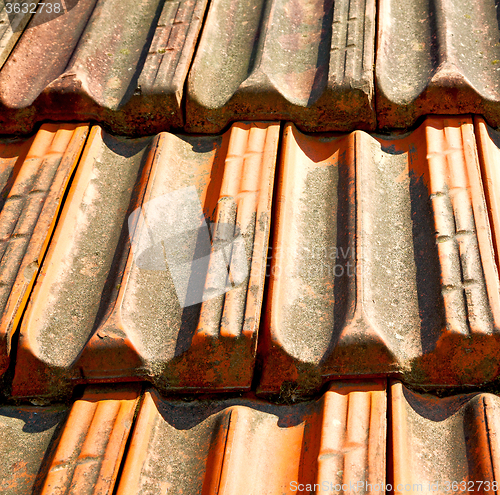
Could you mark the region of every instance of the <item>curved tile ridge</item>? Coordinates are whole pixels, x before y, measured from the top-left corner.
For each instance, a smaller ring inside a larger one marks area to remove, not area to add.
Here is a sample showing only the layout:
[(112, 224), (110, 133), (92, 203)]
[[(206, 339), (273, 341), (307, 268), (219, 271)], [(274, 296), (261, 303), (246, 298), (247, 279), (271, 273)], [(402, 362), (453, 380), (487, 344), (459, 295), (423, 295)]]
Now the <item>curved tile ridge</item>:
[(81, 398), (74, 403), (68, 416), (53, 456), (40, 495), (52, 495), (64, 493), (73, 494), (97, 494), (112, 493), (133, 421), (135, 412), (139, 399), (140, 388), (114, 386), (112, 391), (101, 388), (88, 387)]
[(6, 370), (10, 361), (11, 341), (25, 307), (56, 222), (57, 215), (71, 176), (78, 161), (88, 133), (88, 125), (62, 124), (44, 124), (33, 138), (21, 140), (0, 140), (0, 322), (0, 375)]
[(188, 390), (249, 389), (252, 379), (264, 285), (274, 173), (280, 124), (251, 123), (235, 125), (221, 137), (189, 137), (163, 133), (154, 138), (131, 140), (112, 137), (95, 126), (79, 167), (52, 244), (22, 324), (13, 393), (21, 396), (66, 394), (74, 382), (149, 379), (163, 390)]
[(309, 2), (298, 0), (276, 0), (252, 2), (247, 0), (218, 0), (211, 5), (189, 77), (186, 110), (186, 129), (190, 132), (218, 132), (230, 122), (236, 120), (294, 120), (301, 128), (312, 131), (366, 129), (375, 129), (374, 109), (372, 103), (373, 90), (374, 28), (375, 4), (373, 0), (316, 0)]
[(426, 492), (431, 493), (494, 493), (498, 490), (499, 464), (499, 453), (498, 432), (500, 413), (500, 404), (498, 396), (482, 393), (474, 393), (442, 399), (416, 394), (407, 389), (399, 382), (393, 382), (390, 389), (391, 421), (389, 428), (393, 431), (389, 445), (389, 454), (392, 458), (393, 470), (393, 485), (395, 494)]
[(172, 490), (176, 493), (197, 493), (210, 494), (249, 493), (250, 486), (253, 493), (272, 494), (279, 493), (310, 493), (319, 485), (333, 492), (336, 485), (355, 486), (356, 493), (384, 493), (385, 478), (386, 408), (385, 384), (381, 381), (334, 382), (319, 401), (289, 406), (276, 406), (253, 400), (230, 400), (206, 403), (196, 401), (190, 403), (162, 400), (155, 391), (146, 392), (132, 437), (129, 451), (117, 491), (118, 495), (133, 493), (164, 493)]
[(183, 87), (202, 21), (206, 0), (191, 1), (187, 0), (175, 1), (146, 0), (139, 2), (116, 0), (79, 0), (76, 6), (64, 14), (55, 17), (45, 13), (36, 13), (0, 72), (0, 124), (4, 133), (28, 132), (36, 122), (46, 119), (55, 120), (97, 120), (104, 123), (115, 132), (127, 135), (144, 135), (183, 126), (181, 103)]
[(378, 9), (379, 26), (376, 71), (377, 119), (379, 127), (405, 128), (414, 124), (419, 116), (431, 114), (454, 114), (475, 113), (484, 115), (491, 125), (498, 126), (500, 122), (500, 76), (498, 63), (500, 59), (500, 32), (495, 3), (484, 0), (464, 3), (457, 0), (413, 0), (403, 3), (396, 0), (381, 0)]
[(283, 144), (270, 280), (268, 308), (259, 352), (263, 367), (259, 389), (261, 393), (275, 393), (290, 386), (304, 392), (319, 389), (329, 378), (342, 375), (402, 374), (408, 381), (431, 387), (480, 383), (493, 379), (498, 373), (497, 354), (499, 350), (499, 284), (471, 118), (427, 118), (419, 128), (406, 136), (390, 138), (371, 136), (359, 130), (346, 136), (303, 135), (291, 123), (286, 127)]

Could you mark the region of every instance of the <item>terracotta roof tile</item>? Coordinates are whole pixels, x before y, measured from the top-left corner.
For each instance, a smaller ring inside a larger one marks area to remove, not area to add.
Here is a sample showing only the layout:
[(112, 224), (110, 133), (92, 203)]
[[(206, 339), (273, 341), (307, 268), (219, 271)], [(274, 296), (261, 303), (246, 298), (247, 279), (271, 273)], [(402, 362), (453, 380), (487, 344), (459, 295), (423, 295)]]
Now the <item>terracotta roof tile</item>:
[(56, 16), (45, 12), (36, 13), (0, 72), (0, 127), (3, 133), (28, 132), (34, 123), (44, 119), (59, 120), (83, 120), (96, 119), (105, 123), (116, 132), (142, 135), (184, 125), (180, 103), (184, 84), (207, 0), (167, 2), (152, 0), (138, 2), (119, 0), (79, 0), (75, 6), (63, 15)]
[(455, 114), (476, 113), (484, 115), (491, 125), (500, 125), (500, 29), (497, 10), (498, 4), (484, 0), (472, 2), (462, 2), (458, 0), (414, 0), (407, 2), (396, 0), (380, 0), (378, 12), (378, 43), (376, 69), (377, 116), (379, 127), (405, 127), (413, 125), (418, 117), (428, 114)]
[(189, 77), (186, 129), (192, 132), (218, 132), (229, 122), (236, 120), (291, 119), (307, 130), (350, 130), (354, 128), (373, 129), (375, 125), (373, 102), (373, 70), (375, 1), (371, 0), (311, 1), (296, 0), (254, 1), (217, 0), (211, 4), (200, 42)]
[(391, 420), (392, 438), (390, 446), (393, 458), (393, 483), (395, 494), (417, 493), (497, 493), (492, 484), (500, 476), (498, 432), (500, 413), (500, 403), (497, 395), (472, 393), (440, 399), (426, 395), (415, 394), (398, 382), (391, 385), (391, 402), (392, 416)]
[(24, 406), (17, 407), (9, 406), (0, 407), (0, 457), (2, 461), (0, 465), (0, 493), (18, 495), (30, 493), (39, 493), (43, 479), (47, 471), (50, 457), (57, 442), (57, 436), (65, 421), (68, 409), (64, 406), (50, 406), (46, 407)]
[(67, 493), (72, 494), (97, 494), (112, 493), (128, 437), (131, 429), (139, 394), (140, 387), (124, 389), (115, 386), (113, 391), (87, 387), (82, 398), (74, 402), (60, 437), (41, 491), (42, 495)]
[[(273, 180), (279, 133), (279, 124), (236, 124), (221, 137), (189, 137), (163, 133), (154, 138), (127, 140), (112, 137), (97, 127), (93, 129), (61, 218), (22, 325), (18, 351), (14, 390), (15, 395), (62, 394), (70, 381), (115, 380), (149, 378), (162, 389), (249, 389), (252, 378), (265, 273)], [(215, 243), (210, 255), (210, 235)], [(133, 239), (130, 251), (129, 232)]]
[(14, 6), (17, 4), (20, 11), (22, 7), (22, 0), (14, 0), (8, 3), (11, 5), (8, 8), (3, 1), (0, 7), (0, 67), (2, 66), (9, 55), (30, 19), (31, 15), (26, 15), (21, 11), (17, 15), (14, 11)]
[[(154, 494), (415, 493), (494, 493), (499, 491), (499, 396), (489, 392), (500, 375), (500, 133), (489, 126), (500, 126), (500, 2), (444, 0), (211, 0), (63, 0), (64, 12), (49, 12), (59, 0), (45, 0), (35, 15), (14, 12), (22, 1), (0, 2), (0, 135), (27, 133), (44, 123), (32, 137), (0, 139), (0, 403), (0, 422), (0, 493)], [(65, 399), (66, 406), (19, 406), (26, 399), (37, 405)], [(462, 393), (443, 398), (411, 390), (419, 390)], [(89, 134), (89, 124), (50, 124), (43, 122), (98, 121)], [(180, 135), (181, 130), (212, 135)], [(317, 134), (324, 131), (352, 132), (348, 134)], [(385, 135), (367, 134), (377, 128)]]
[(484, 186), (485, 188), (489, 218), (495, 250), (496, 268), (500, 267), (500, 198), (499, 194), (500, 186), (500, 171), (497, 164), (500, 158), (500, 134), (489, 127), (481, 117), (475, 117), (475, 129), (478, 141), (478, 148)]
[(407, 136), (390, 138), (375, 137), (361, 131), (338, 137), (301, 134), (292, 124), (286, 127), (283, 144), (269, 292), (269, 302), (260, 352), (263, 366), (260, 388), (261, 392), (276, 392), (290, 382), (302, 390), (313, 390), (333, 376), (400, 372), (410, 382), (428, 386), (470, 385), (492, 380), (498, 373), (499, 340), (496, 332), (500, 323), (499, 282), (494, 256), (472, 122), (470, 118), (427, 118), (419, 128)]
[[(210, 494), (249, 493), (250, 486), (253, 493), (271, 494), (294, 493), (309, 493), (305, 485), (317, 483), (330, 485), (368, 483), (382, 487), (385, 483), (386, 404), (385, 383), (381, 381), (361, 382), (334, 382), (319, 400), (294, 406), (277, 406), (254, 400), (240, 399), (203, 403), (162, 400), (155, 391), (146, 392), (137, 420), (117, 494), (122, 495), (136, 493), (202, 493)], [(357, 485), (359, 493), (369, 493)], [(384, 493), (374, 489), (371, 493)]]
[(0, 310), (2, 315), (0, 319), (0, 372), (4, 372), (8, 365), (12, 338), (20, 319), (53, 230), (62, 199), (72, 173), (79, 159), (88, 131), (88, 125), (61, 124), (44, 124), (33, 138), (21, 140), (4, 139), (0, 141), (0, 246)]

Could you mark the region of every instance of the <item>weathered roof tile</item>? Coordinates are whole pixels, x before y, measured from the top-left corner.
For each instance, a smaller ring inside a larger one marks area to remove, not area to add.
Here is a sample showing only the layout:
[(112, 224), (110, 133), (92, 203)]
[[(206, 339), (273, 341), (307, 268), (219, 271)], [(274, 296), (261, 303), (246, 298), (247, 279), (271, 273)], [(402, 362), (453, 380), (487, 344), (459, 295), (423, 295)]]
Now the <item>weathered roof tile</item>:
[(100, 388), (88, 387), (82, 397), (73, 404), (54, 453), (40, 495), (54, 495), (63, 493), (88, 495), (97, 494), (112, 494), (113, 490), (132, 425), (139, 396), (140, 388), (114, 386), (112, 391)]
[(427, 119), (419, 128), (407, 136), (391, 138), (373, 137), (359, 130), (344, 137), (301, 134), (292, 124), (286, 127), (282, 152), (268, 307), (260, 351), (263, 367), (260, 392), (277, 392), (289, 382), (303, 390), (317, 390), (327, 378), (345, 375), (401, 373), (409, 382), (427, 386), (444, 386), (478, 384), (493, 379), (498, 373), (500, 311), (499, 284), (471, 118), (436, 118)]
[(150, 379), (161, 389), (249, 389), (252, 379), (262, 299), (270, 221), (270, 211), (280, 124), (236, 124), (221, 137), (189, 137), (163, 133), (154, 138), (127, 140), (112, 137), (97, 127), (93, 129), (64, 210), (22, 325), (13, 392), (18, 395), (62, 394), (70, 381)]
[[(155, 391), (146, 392), (137, 420), (117, 494), (148, 493), (251, 493), (273, 494), (292, 493), (312, 493), (307, 485), (319, 484), (333, 492), (335, 485), (352, 484), (359, 493), (385, 493), (386, 395), (384, 381), (334, 382), (320, 400), (293, 406), (277, 406), (254, 400), (236, 399), (205, 403), (162, 400)], [(367, 490), (367, 483), (380, 489)]]
[(216, 0), (211, 5), (189, 77), (186, 114), (186, 129), (191, 132), (218, 132), (229, 122), (236, 120), (292, 120), (305, 130), (351, 130), (355, 128), (373, 129), (375, 125), (373, 102), (373, 70), (375, 1), (371, 0), (314, 1), (292, 0), (255, 1), (243, 0)]
[(394, 493), (400, 495), (407, 493), (494, 493), (498, 490), (491, 484), (498, 481), (500, 446), (498, 440), (498, 431), (500, 415), (500, 403), (497, 395), (472, 393), (440, 399), (435, 397), (413, 393), (399, 382), (394, 382), (391, 387), (391, 440), (389, 447), (392, 456)]
[(116, 132), (131, 135), (142, 135), (183, 126), (182, 111), (180, 107), (183, 87), (204, 13), (206, 0), (167, 2), (148, 0), (137, 2), (118, 0), (79, 0), (75, 6), (63, 15), (56, 15), (43, 12), (36, 13), (0, 72), (0, 127), (4, 133), (28, 132), (35, 123), (44, 119), (59, 120), (100, 120)]
[(500, 28), (497, 17), (497, 3), (484, 0), (465, 2), (458, 0), (413, 0), (406, 2), (395, 0), (380, 0), (378, 12), (378, 35), (376, 71), (377, 118), (379, 127), (394, 127), (403, 128), (413, 125), (418, 117), (428, 114), (456, 114), (475, 113), (484, 115), (491, 125), (500, 126)]
[(33, 138), (22, 140), (0, 140), (0, 228), (0, 324), (0, 372), (4, 373), (9, 363), (11, 341), (27, 302), (28, 297), (54, 228), (57, 215), (71, 175), (80, 157), (88, 131), (88, 125), (62, 124), (44, 124)]
[(63, 406), (50, 406), (46, 407), (24, 406), (16, 407), (3, 405), (0, 409), (0, 457), (2, 461), (0, 465), (0, 492), (4, 494), (20, 495), (30, 493), (39, 493), (40, 488), (48, 469), (50, 458), (57, 443), (57, 438), (67, 416), (67, 408)]

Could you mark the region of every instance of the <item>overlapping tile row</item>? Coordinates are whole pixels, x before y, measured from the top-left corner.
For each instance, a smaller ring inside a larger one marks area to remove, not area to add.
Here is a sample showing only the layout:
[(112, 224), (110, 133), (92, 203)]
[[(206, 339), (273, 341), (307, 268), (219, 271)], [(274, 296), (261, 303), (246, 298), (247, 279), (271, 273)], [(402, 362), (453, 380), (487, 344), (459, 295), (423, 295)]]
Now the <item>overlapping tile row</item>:
[[(213, 402), (206, 405), (201, 402), (188, 403), (162, 400), (155, 391), (146, 392), (137, 420), (117, 492), (119, 495), (141, 493), (201, 493), (206, 494), (255, 493), (269, 494), (296, 493), (312, 493), (311, 486), (318, 484), (335, 493), (334, 485), (355, 485), (358, 493), (384, 493), (385, 478), (386, 402), (385, 383), (373, 381), (362, 383), (337, 382), (331, 385), (329, 389), (319, 400), (295, 406), (278, 406), (254, 400), (242, 399)], [(368, 485), (379, 486), (380, 490), (366, 490)]]
[[(128, 0), (49, 0), (35, 14), (7, 13), (7, 3), (12, 11), (30, 4), (30, 13), (39, 1), (29, 2), (3, 2), (0, 16), (0, 113), (0, 133), (29, 132), (39, 120), (97, 120), (118, 133), (137, 136), (173, 129), (214, 134), (237, 120), (290, 120), (306, 131), (344, 131), (411, 127), (421, 115), (481, 113), (492, 126), (500, 126), (500, 30), (495, 3), (484, 0), (463, 4), (457, 0), (413, 0), (404, 3), (393, 0), (316, 0), (309, 2), (302, 0), (219, 0), (212, 2), (203, 25), (207, 0), (144, 0), (138, 4)], [(375, 32), (376, 14), (379, 21)]]
[[(310, 493), (309, 485), (320, 484), (331, 492), (336, 485), (355, 486), (358, 493), (384, 493), (386, 469), (386, 421), (387, 403), (385, 381), (370, 380), (362, 382), (334, 382), (318, 400), (292, 406), (276, 405), (251, 398), (186, 401), (163, 398), (151, 388), (141, 396), (139, 386), (90, 386), (71, 407), (0, 407), (0, 452), (4, 453), (2, 493), (29, 493), (52, 494), (67, 494), (214, 493), (258, 493)], [(367, 489), (378, 484), (380, 490)]]
[(28, 139), (8, 139), (0, 140), (0, 317), (0, 375), (4, 373), (10, 363), (11, 342), (26, 304), (29, 295), (55, 225), (56, 218), (71, 175), (78, 161), (88, 133), (88, 125), (61, 124), (44, 124), (34, 136)]
[(376, 69), (376, 98), (378, 127), (403, 128), (413, 125), (418, 117), (429, 114), (452, 114), (474, 113), (484, 115), (489, 123), (495, 127), (500, 125), (500, 27), (498, 17), (498, 3), (486, 0), (471, 2), (462, 2), (458, 0), (412, 0), (406, 3), (395, 0), (380, 0), (378, 12), (378, 43)]
[(375, 0), (306, 1), (296, 0), (249, 1), (245, 0), (217, 0), (211, 4), (188, 81), (186, 109), (186, 129), (190, 132), (218, 132), (229, 122), (236, 120), (293, 120), (303, 129), (313, 131), (375, 129), (373, 90), (374, 37), (375, 29)]
[(290, 124), (286, 128), (283, 142), (268, 304), (259, 348), (262, 367), (259, 389), (261, 393), (275, 393), (291, 387), (300, 392), (316, 390), (331, 377), (397, 373), (410, 383), (434, 387), (478, 384), (495, 379), (499, 372), (500, 326), (499, 280), (477, 152), (472, 118), (429, 118), (414, 132), (399, 138), (380, 138), (358, 131), (342, 137), (306, 136)]
[(392, 482), (395, 494), (411, 493), (497, 493), (500, 487), (500, 447), (499, 443), (500, 423), (500, 400), (498, 396), (487, 393), (474, 393), (441, 399), (427, 395), (416, 394), (405, 388), (401, 383), (396, 382), (391, 385), (391, 422), (388, 426), (390, 434), (389, 450), (392, 454), (393, 476)]
[[(140, 2), (117, 0), (80, 0), (76, 1), (47, 0), (32, 18), (0, 72), (0, 133), (29, 132), (35, 123), (44, 120), (100, 120), (115, 132), (130, 135), (144, 135), (183, 126), (181, 103), (183, 88), (204, 14), (206, 0), (144, 0)], [(4, 58), (18, 33), (18, 22), (16, 17), (0, 24), (7, 30), (0, 39), (0, 56)]]
[(69, 408), (65, 406), (23, 406), (19, 407), (7, 406), (0, 408), (0, 451), (2, 458), (0, 473), (0, 492), (12, 494), (40, 493), (45, 495), (68, 494), (112, 494), (132, 426), (140, 394), (140, 387), (115, 387), (111, 390), (87, 388), (82, 397)]
[(0, 451), (3, 455), (1, 492), (13, 494), (35, 493), (50, 494), (70, 493), (99, 494), (193, 493), (200, 494), (255, 493), (272, 494), (295, 493), (494, 493), (498, 492), (499, 452), (498, 438), (500, 399), (496, 394), (475, 392), (443, 398), (413, 392), (395, 380), (387, 390), (385, 379), (332, 381), (318, 399), (291, 405), (278, 405), (248, 397), (188, 401), (163, 397), (151, 388), (141, 394), (141, 386), (89, 386), (72, 406), (0, 407)]
[(155, 137), (130, 140), (113, 137), (96, 125), (92, 130), (21, 325), (13, 387), (14, 396), (55, 396), (67, 394), (73, 383), (149, 379), (162, 390), (249, 390), (252, 381), (265, 275), (274, 175), (280, 124), (235, 124), (225, 135), (213, 137), (191, 137), (162, 133)]

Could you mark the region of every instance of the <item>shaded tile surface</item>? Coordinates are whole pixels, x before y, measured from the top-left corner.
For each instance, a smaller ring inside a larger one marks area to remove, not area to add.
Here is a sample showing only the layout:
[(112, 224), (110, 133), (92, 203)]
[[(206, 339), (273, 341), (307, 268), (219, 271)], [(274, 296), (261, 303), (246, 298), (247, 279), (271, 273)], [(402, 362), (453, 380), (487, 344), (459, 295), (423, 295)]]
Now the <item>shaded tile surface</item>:
[[(59, 120), (97, 120), (103, 122), (117, 133), (143, 135), (183, 126), (181, 103), (183, 87), (202, 20), (206, 1), (185, 0), (177, 1), (144, 0), (140, 2), (117, 0), (79, 0), (74, 7), (62, 15), (49, 14), (45, 11), (36, 13), (0, 72), (0, 128), (3, 133), (28, 132), (36, 122), (44, 119)], [(48, 0), (54, 4), (61, 0)]]
[(405, 3), (394, 0), (380, 0), (378, 11), (378, 31), (376, 73), (377, 117), (379, 127), (395, 127), (404, 128), (413, 124), (419, 116), (430, 114), (447, 114), (475, 113), (484, 115), (491, 125), (498, 126), (500, 122), (500, 32), (496, 2), (484, 0), (473, 2), (462, 2), (458, 0), (413, 0)]
[(498, 489), (499, 466), (499, 456), (498, 429), (500, 425), (500, 401), (496, 395), (476, 393), (441, 399), (426, 395), (416, 394), (407, 389), (399, 382), (394, 382), (391, 387), (392, 424), (388, 427), (392, 430), (392, 438), (389, 447), (392, 451), (394, 493), (456, 493), (496, 493)]
[(55, 220), (71, 175), (80, 156), (88, 131), (88, 125), (61, 124), (44, 124), (33, 138), (22, 140), (0, 140), (0, 315), (0, 369), (3, 374), (8, 365), (12, 338), (20, 319), (55, 225)]
[(164, 401), (153, 391), (146, 392), (137, 420), (117, 493), (121, 495), (135, 493), (201, 493), (205, 494), (254, 493), (271, 494), (294, 493), (311, 493), (307, 486), (318, 483), (330, 490), (331, 484), (360, 483), (358, 493), (369, 493), (360, 486), (367, 483), (383, 485), (385, 481), (386, 397), (384, 382), (368, 381), (363, 383), (336, 382), (318, 401), (294, 406), (277, 406), (254, 400), (230, 400), (206, 403), (200, 402)]
[(92, 131), (21, 328), (13, 395), (59, 395), (67, 393), (70, 382), (149, 379), (162, 390), (248, 389), (251, 385), (262, 299), (270, 221), (270, 209), (279, 131), (279, 124), (236, 124), (221, 137), (186, 137), (163, 133), (154, 138), (130, 140), (112, 137), (96, 126)]
[(0, 465), (0, 494), (19, 494), (38, 493), (47, 470), (54, 447), (57, 442), (57, 438), (67, 416), (67, 408), (62, 406), (39, 407), (31, 406), (14, 407), (10, 406), (0, 407), (0, 454), (2, 461)]
[(305, 130), (334, 130), (373, 129), (375, 125), (373, 101), (373, 67), (375, 2), (371, 0), (315, 0), (311, 2), (296, 0), (249, 1), (245, 0), (218, 0), (212, 2), (189, 77), (186, 116), (186, 129), (191, 132), (218, 132), (229, 122), (242, 119), (251, 120), (292, 120)]
[(286, 127), (283, 143), (268, 304), (259, 350), (263, 368), (259, 391), (275, 393), (290, 387), (305, 391), (318, 389), (329, 376), (400, 373), (407, 381), (429, 386), (470, 385), (492, 380), (498, 373), (499, 283), (472, 122), (471, 118), (428, 118), (417, 130), (398, 139), (377, 138), (360, 131), (341, 137), (305, 136), (292, 125)]
[[(30, 19), (32, 15), (29, 12), (34, 10), (39, 0), (31, 2), (31, 6), (23, 7), (23, 0), (15, 0), (7, 2), (3, 0), (0, 3), (0, 67), (2, 66), (9, 55)], [(22, 10), (28, 10), (27, 14), (23, 13)], [(17, 14), (15, 10), (19, 11)]]

